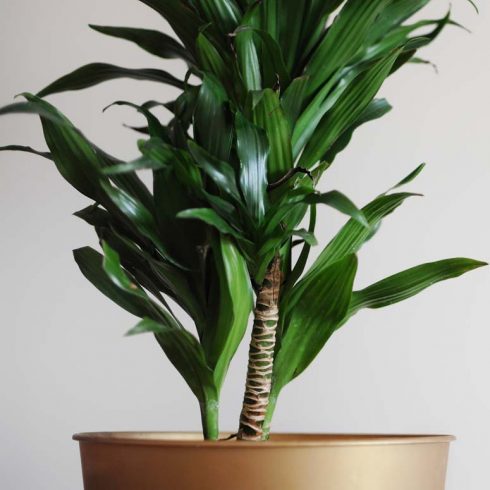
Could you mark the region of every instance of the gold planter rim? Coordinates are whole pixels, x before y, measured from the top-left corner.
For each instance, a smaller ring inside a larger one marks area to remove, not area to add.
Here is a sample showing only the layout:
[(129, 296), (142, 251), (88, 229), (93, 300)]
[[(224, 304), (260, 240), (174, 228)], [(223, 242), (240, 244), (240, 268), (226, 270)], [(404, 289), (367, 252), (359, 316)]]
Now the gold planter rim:
[[(455, 436), (447, 435), (395, 434), (334, 434), (278, 433), (272, 435), (270, 441), (260, 442), (245, 442), (233, 440), (207, 441), (202, 439), (202, 434), (195, 432), (91, 432), (75, 434), (72, 438), (78, 442), (97, 444), (113, 444), (180, 447), (206, 447), (220, 449), (228, 449), (250, 447), (264, 448), (345, 446), (364, 446), (448, 443), (455, 440)], [(226, 439), (231, 434), (225, 433), (221, 438)]]

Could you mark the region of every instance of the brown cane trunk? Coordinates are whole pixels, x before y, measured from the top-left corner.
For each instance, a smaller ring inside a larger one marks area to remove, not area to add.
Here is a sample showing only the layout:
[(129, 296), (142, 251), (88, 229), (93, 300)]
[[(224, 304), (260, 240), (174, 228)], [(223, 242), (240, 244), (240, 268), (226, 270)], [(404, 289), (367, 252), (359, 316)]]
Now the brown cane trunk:
[(250, 347), (248, 368), (244, 400), (240, 420), (240, 426), (237, 439), (252, 441), (259, 441), (265, 439), (263, 426), (269, 403), (272, 379), (274, 355), (276, 340), (276, 331), (279, 319), (279, 297), (282, 278), (280, 256), (275, 257), (257, 294), (256, 306), (254, 312), (254, 323)]

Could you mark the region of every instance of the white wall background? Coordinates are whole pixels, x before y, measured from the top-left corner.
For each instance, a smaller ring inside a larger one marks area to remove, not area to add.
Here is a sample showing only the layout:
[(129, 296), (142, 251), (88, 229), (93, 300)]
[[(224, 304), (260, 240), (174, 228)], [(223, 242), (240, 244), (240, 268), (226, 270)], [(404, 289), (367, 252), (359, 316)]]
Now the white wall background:
[[(104, 298), (81, 275), (71, 257), (71, 249), (96, 242), (91, 228), (70, 215), (88, 202), (69, 187), (48, 162), (30, 155), (0, 154), (0, 313), (1, 325), (0, 358), (0, 487), (5, 490), (81, 490), (78, 451), (70, 436), (77, 431), (112, 430), (199, 430), (199, 417), (195, 400), (150, 337), (124, 338), (123, 334), (135, 320)], [(453, 433), (460, 437), (452, 450), (448, 490), (481, 490), (490, 486), (488, 471), (490, 424), (489, 355), (490, 331), (489, 312), (490, 272), (484, 269), (437, 287), (408, 302), (380, 311), (363, 312), (336, 336), (305, 376), (283, 392), (273, 427), (279, 431)], [(456, 0), (453, 5), (454, 15), (473, 31), (473, 36), (453, 27), (423, 55), (438, 63), (439, 76), (430, 67), (410, 66), (391, 79), (382, 91), (396, 107), (388, 117), (359, 131), (350, 147), (329, 173), (324, 188), (339, 188), (361, 205), (389, 187), (424, 160), (430, 164), (412, 187), (427, 197), (410, 201), (386, 222), (378, 236), (360, 254), (359, 286), (418, 263), (458, 255), (490, 260), (490, 164), (489, 123), (490, 49), (489, 8), (483, 1), (479, 18), (464, 0)], [(157, 14), (135, 1), (0, 0), (0, 104), (10, 103), (12, 96), (24, 90), (36, 91), (60, 75), (90, 61), (108, 61), (130, 67), (156, 67), (162, 62), (132, 45), (89, 31), (87, 23), (165, 28)], [(151, 83), (117, 81), (81, 93), (57, 95), (52, 99), (94, 142), (122, 157), (136, 156), (135, 136), (119, 123), (141, 122), (129, 109), (114, 109), (102, 115), (100, 109), (117, 98), (139, 103), (152, 98), (170, 100), (173, 91)], [(222, 398), (222, 428), (235, 429), (242, 395), (246, 348), (235, 360)], [(40, 128), (35, 116), (0, 118), (0, 144), (21, 143), (42, 147)], [(326, 211), (318, 228), (322, 243), (342, 224), (342, 217)], [(434, 0), (431, 14), (440, 15), (448, 5), (444, 0)], [(166, 69), (183, 69), (177, 62), (166, 62)]]

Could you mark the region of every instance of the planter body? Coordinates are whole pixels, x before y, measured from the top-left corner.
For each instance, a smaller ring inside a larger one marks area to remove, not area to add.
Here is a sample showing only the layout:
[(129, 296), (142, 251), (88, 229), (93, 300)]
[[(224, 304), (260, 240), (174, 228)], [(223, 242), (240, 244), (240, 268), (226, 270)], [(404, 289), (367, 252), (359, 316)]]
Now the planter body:
[(200, 440), (198, 434), (140, 433), (98, 433), (77, 435), (73, 437), (80, 442), (84, 484), (85, 490), (339, 490), (444, 490), (449, 444), (453, 438), (449, 436), (365, 436), (343, 435), (277, 435), (266, 443), (226, 442), (209, 442)]

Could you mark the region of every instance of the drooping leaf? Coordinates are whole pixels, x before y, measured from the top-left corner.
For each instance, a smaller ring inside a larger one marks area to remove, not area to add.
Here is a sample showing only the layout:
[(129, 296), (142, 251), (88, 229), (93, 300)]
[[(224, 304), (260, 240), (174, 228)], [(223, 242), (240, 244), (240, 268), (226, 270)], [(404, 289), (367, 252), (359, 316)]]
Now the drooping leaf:
[(122, 27), (95, 25), (88, 26), (96, 31), (112, 37), (123, 39), (134, 43), (146, 51), (161, 58), (167, 59), (178, 58), (182, 59), (189, 64), (194, 63), (193, 57), (190, 54), (182, 45), (166, 34), (158, 31), (140, 28)]
[[(50, 121), (60, 125), (70, 125), (64, 117), (59, 112), (54, 110), (50, 107), (45, 107), (41, 104), (37, 104), (27, 101), (29, 102), (17, 102), (0, 108), (0, 115), (21, 114), (36, 114)], [(31, 94), (22, 94), (26, 96)]]
[(105, 63), (93, 63), (84, 66), (60, 78), (46, 87), (38, 93), (38, 97), (44, 97), (50, 95), (67, 91), (73, 91), (85, 89), (107, 81), (124, 78), (158, 82), (173, 86), (182, 89), (186, 84), (163, 70), (148, 68), (150, 69), (132, 69), (120, 67)]
[(29, 153), (34, 154), (40, 156), (49, 160), (53, 160), (53, 158), (50, 152), (45, 152), (36, 150), (28, 146), (14, 145), (10, 145), (6, 146), (0, 147), (0, 151), (17, 151)]
[(324, 204), (333, 208), (340, 212), (353, 218), (365, 227), (369, 227), (369, 224), (363, 212), (346, 196), (338, 191), (331, 191), (323, 194), (315, 193), (309, 195), (305, 198), (305, 202), (309, 204)]
[(126, 101), (115, 101), (104, 109), (104, 111), (114, 106), (126, 106), (131, 107), (136, 110), (143, 115), (144, 115), (147, 120), (148, 124), (148, 131), (150, 136), (165, 139), (167, 138), (167, 133), (166, 128), (164, 128), (156, 116), (155, 116), (150, 112), (149, 108), (142, 106)]
[(128, 291), (117, 286), (108, 276), (103, 267), (103, 256), (92, 248), (88, 247), (84, 247), (76, 250), (73, 252), (75, 260), (84, 276), (100, 291), (106, 296), (128, 312), (139, 317), (149, 316), (155, 319), (161, 319), (155, 304), (154, 306), (150, 299), (134, 292), (141, 290), (135, 285), (134, 291)]
[(212, 209), (208, 208), (201, 208), (199, 209), (188, 209), (181, 212), (177, 215), (178, 218), (185, 219), (193, 219), (202, 221), (212, 226), (218, 230), (223, 234), (232, 236), (238, 239), (242, 238), (239, 232), (233, 228), (222, 218)]
[(147, 5), (156, 11), (165, 18), (179, 38), (190, 52), (194, 54), (195, 42), (200, 26), (206, 24), (187, 3), (180, 0), (139, 0), (143, 3)]
[(160, 237), (155, 219), (152, 213), (141, 203), (121, 189), (115, 187), (104, 181), (101, 181), (101, 186), (109, 197), (119, 210), (136, 228), (141, 234), (151, 240), (163, 258), (174, 265), (179, 265), (169, 254)]

